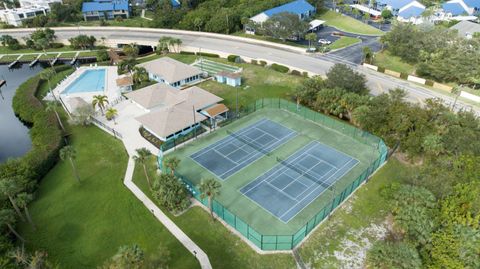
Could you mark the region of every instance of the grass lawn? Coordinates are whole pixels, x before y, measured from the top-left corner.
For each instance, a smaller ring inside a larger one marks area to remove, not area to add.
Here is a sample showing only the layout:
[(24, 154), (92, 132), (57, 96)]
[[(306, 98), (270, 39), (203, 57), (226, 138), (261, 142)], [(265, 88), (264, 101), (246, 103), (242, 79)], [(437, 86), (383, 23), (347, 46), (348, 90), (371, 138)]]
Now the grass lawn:
[(318, 19), (326, 21), (325, 25), (334, 27), (340, 30), (348, 32), (357, 34), (372, 35), (383, 35), (384, 32), (376, 28), (361, 22), (348, 16), (345, 16), (339, 13), (330, 10), (320, 13), (317, 17)]
[(304, 262), (308, 264), (313, 268), (363, 268), (363, 263), (365, 254), (372, 242), (376, 241), (385, 235), (386, 229), (386, 224), (385, 222), (390, 202), (384, 198), (380, 194), (383, 189), (391, 183), (396, 182), (400, 182), (414, 172), (412, 168), (401, 163), (394, 158), (391, 158), (388, 163), (371, 178), (369, 182), (364, 185), (335, 212), (330, 219), (321, 224), (312, 234), (308, 240), (300, 247), (299, 252)]
[(127, 163), (127, 156), (121, 142), (97, 128), (92, 127), (73, 127), (69, 130), (71, 143), (77, 151), (76, 163), (82, 180), (81, 184), (76, 183), (70, 165), (65, 162), (59, 162), (42, 180), (36, 195), (36, 199), (30, 206), (31, 215), (38, 228), (35, 232), (29, 225), (21, 224), (19, 230), (27, 241), (27, 248), (31, 250), (46, 250), (51, 260), (60, 263), (60, 268), (95, 268), (113, 255), (120, 246), (137, 244), (146, 251), (146, 255), (152, 255), (161, 244), (170, 251), (171, 258), (168, 268), (199, 268), (196, 260), (166, 229), (160, 222), (154, 218), (141, 202), (136, 199), (122, 183)]
[(398, 72), (403, 73), (411, 74), (414, 72), (415, 68), (413, 65), (403, 62), (400, 57), (395, 56), (391, 55), (387, 50), (380, 52), (375, 54), (374, 60), (374, 64), (378, 66)]
[[(59, 82), (74, 72), (75, 70), (74, 68), (70, 68), (68, 69), (60, 72), (53, 76), (50, 81), (52, 89), (53, 90)], [(42, 99), (46, 96), (50, 88), (47, 82), (43, 83), (42, 83), (38, 91), (37, 92), (37, 98)]]
[[(289, 254), (261, 255), (252, 250), (249, 246), (236, 235), (232, 233), (218, 221), (212, 221), (210, 214), (200, 207), (193, 207), (178, 217), (172, 216), (166, 209), (162, 210), (203, 250), (207, 253), (213, 268), (270, 268), (274, 269), (287, 268), (295, 268), (293, 256)], [(136, 166), (134, 177), (134, 181), (153, 201), (144, 175), (143, 168)], [(148, 169), (151, 179), (156, 175), (156, 158), (152, 158), (148, 165)]]
[(361, 39), (352, 37), (342, 36), (341, 38), (337, 40), (333, 43), (329, 45), (329, 48), (332, 50), (340, 49), (346, 47), (353, 45), (357, 43), (361, 42)]

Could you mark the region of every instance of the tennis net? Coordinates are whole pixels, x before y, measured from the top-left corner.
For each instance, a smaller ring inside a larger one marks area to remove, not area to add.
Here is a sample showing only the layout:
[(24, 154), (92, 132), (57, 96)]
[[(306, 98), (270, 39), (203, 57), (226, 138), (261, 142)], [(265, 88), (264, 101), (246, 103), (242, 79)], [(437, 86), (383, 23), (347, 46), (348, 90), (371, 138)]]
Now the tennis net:
[(255, 150), (259, 151), (259, 152), (264, 154), (268, 156), (270, 156), (271, 153), (267, 150), (261, 148), (257, 145), (256, 145), (252, 142), (244, 138), (240, 135), (229, 130), (227, 130), (227, 134), (228, 134), (232, 137), (249, 146)]
[(320, 185), (326, 189), (327, 189), (331, 186), (327, 184), (316, 178), (308, 173), (308, 171), (304, 171), (282, 159), (280, 157), (276, 157), (277, 162), (278, 162), (290, 169), (295, 171), (301, 175), (309, 179), (315, 183)]

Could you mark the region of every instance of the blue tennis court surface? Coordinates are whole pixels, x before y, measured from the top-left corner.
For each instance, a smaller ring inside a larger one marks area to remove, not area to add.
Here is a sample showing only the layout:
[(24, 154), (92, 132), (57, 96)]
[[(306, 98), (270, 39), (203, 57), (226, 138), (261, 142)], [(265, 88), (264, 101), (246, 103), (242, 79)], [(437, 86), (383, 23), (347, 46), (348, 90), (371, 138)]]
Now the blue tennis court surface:
[(256, 203), (285, 223), (290, 220), (319, 196), (330, 186), (342, 177), (358, 164), (359, 161), (347, 155), (317, 141), (313, 141), (284, 160), (277, 158), (278, 164), (268, 171), (243, 187), (240, 192), (248, 197)]
[(262, 119), (234, 133), (233, 133), (211, 145), (189, 156), (199, 164), (214, 174), (221, 179), (224, 180), (263, 156), (268, 154), (291, 139), (296, 136), (296, 132), (278, 123), (266, 119)]

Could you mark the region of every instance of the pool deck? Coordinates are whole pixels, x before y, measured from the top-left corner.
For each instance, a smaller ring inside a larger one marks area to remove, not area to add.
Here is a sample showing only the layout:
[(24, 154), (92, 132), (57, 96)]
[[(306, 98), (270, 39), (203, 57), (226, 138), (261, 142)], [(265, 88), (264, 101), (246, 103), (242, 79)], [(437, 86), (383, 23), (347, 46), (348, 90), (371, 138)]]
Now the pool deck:
[[(120, 90), (116, 84), (116, 80), (118, 77), (117, 71), (117, 67), (111, 66), (102, 66), (98, 67), (92, 66), (79, 67), (73, 74), (72, 74), (60, 83), (53, 91), (54, 97), (61, 99), (69, 111), (72, 112), (72, 110), (68, 101), (70, 98), (79, 97), (89, 104), (92, 102), (94, 95), (106, 95), (110, 103), (118, 102), (122, 97)], [(105, 90), (102, 92), (98, 91), (92, 92), (64, 93), (65, 89), (69, 86), (87, 70), (97, 70), (100, 69), (105, 69)], [(50, 93), (45, 99), (52, 99)]]

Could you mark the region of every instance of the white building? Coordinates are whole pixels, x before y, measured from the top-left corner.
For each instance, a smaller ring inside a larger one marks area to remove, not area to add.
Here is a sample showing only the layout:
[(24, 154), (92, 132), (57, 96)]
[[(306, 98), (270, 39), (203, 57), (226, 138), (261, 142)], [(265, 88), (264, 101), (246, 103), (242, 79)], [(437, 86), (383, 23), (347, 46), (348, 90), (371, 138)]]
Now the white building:
[(178, 88), (183, 86), (187, 84), (192, 84), (200, 80), (203, 72), (197, 68), (183, 63), (168, 57), (164, 57), (158, 59), (137, 65), (137, 66), (145, 68), (149, 75), (149, 79), (172, 86)]
[(62, 0), (19, 0), (19, 3), (22, 8), (41, 7), (49, 8), (51, 4), (56, 3), (62, 3)]
[(35, 17), (41, 15), (46, 15), (50, 11), (50, 7), (42, 7), (34, 6), (36, 7), (22, 8), (10, 9), (0, 10), (0, 21), (15, 26), (21, 26), (24, 21)]

